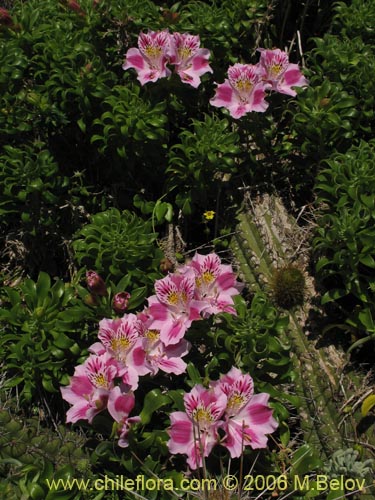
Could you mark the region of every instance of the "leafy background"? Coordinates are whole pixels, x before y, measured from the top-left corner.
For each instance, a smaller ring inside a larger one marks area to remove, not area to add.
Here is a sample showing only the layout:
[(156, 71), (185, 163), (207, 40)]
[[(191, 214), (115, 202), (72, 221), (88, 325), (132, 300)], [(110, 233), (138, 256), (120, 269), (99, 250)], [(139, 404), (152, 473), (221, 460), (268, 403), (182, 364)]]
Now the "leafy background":
[[(235, 364), (253, 375), (257, 391), (269, 391), (280, 427), (268, 451), (258, 457), (248, 452), (241, 467), (255, 465), (255, 471), (300, 474), (325, 471), (353, 474), (353, 456), (361, 477), (368, 474), (366, 462), (375, 448), (347, 441), (337, 457), (323, 457), (301, 433), (302, 424), (295, 387), (299, 376), (291, 354), (294, 340), (287, 335), (291, 324), (288, 312), (277, 304), (268, 286), (259, 291), (247, 288), (237, 304), (238, 316), (195, 325), (188, 334), (193, 344), (187, 375), (144, 380), (136, 406), (143, 420), (125, 453), (114, 446), (109, 418), (100, 415), (92, 428), (64, 425), (66, 409), (59, 392), (96, 337), (98, 320), (113, 315), (110, 304), (114, 294), (126, 290), (132, 294), (129, 311), (139, 310), (168, 261), (181, 261), (199, 249), (216, 252), (239, 268), (229, 249), (236, 226), (236, 216), (244, 207), (244, 198), (276, 193), (308, 235), (309, 269), (316, 283), (314, 334), (322, 344), (338, 345), (356, 367), (358, 383), (345, 408), (367, 402), (364, 413), (368, 421), (361, 443), (373, 436), (373, 382), (372, 361), (375, 334), (374, 169), (374, 0), (337, 2), (270, 0), (160, 2), (148, 0), (81, 1), (77, 9), (72, 1), (37, 0), (2, 2), (12, 21), (0, 10), (0, 221), (1, 233), (0, 346), (1, 371), (0, 490), (2, 498), (104, 498), (99, 492), (47, 492), (45, 478), (98, 478), (104, 473), (182, 478), (185, 463), (181, 457), (171, 462), (166, 446), (169, 411), (181, 409), (184, 390), (221, 374)], [(270, 109), (263, 115), (252, 114), (237, 122), (208, 104), (214, 92), (214, 79), (206, 74), (198, 91), (173, 78), (140, 87), (133, 72), (120, 69), (127, 49), (135, 46), (140, 30), (166, 30), (199, 34), (203, 46), (209, 49), (216, 82), (222, 82), (229, 64), (256, 62), (258, 46), (288, 48), (292, 62), (299, 62), (311, 84), (294, 98), (272, 94)], [(108, 297), (93, 300), (84, 279), (87, 269), (95, 269), (107, 281)], [(214, 456), (208, 465), (215, 471), (223, 457)], [(216, 212), (213, 221), (203, 217), (208, 209)], [(292, 498), (312, 498), (312, 493), (300, 492)], [(126, 494), (113, 492), (105, 498), (126, 498)]]

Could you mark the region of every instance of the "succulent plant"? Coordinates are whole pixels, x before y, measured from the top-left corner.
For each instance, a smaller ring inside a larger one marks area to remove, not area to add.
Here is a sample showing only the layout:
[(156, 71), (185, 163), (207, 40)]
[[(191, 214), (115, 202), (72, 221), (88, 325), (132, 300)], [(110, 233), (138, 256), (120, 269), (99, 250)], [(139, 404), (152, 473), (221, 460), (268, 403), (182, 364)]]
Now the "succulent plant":
[(115, 208), (110, 209), (96, 214), (91, 217), (90, 223), (85, 226), (76, 234), (73, 246), (75, 256), (79, 263), (92, 268), (99, 272), (116, 276), (127, 274), (143, 261), (153, 258), (156, 249), (155, 242), (157, 234), (153, 232), (151, 222), (144, 220), (128, 210), (122, 212)]
[(358, 477), (363, 478), (370, 474), (373, 470), (374, 461), (370, 459), (363, 461), (359, 460), (359, 451), (352, 448), (340, 449), (333, 453), (331, 458), (324, 467), (325, 472), (332, 478), (338, 477), (342, 475), (346, 477)]
[[(44, 426), (39, 416), (25, 417), (14, 412), (13, 400), (7, 400), (5, 404), (9, 408), (0, 410), (0, 478), (0, 496), (5, 500), (10, 500), (17, 498), (45, 499), (49, 492), (47, 481), (69, 479), (75, 473), (82, 478), (88, 478), (91, 474), (91, 466), (89, 457), (84, 448), (85, 438), (60, 425), (54, 430)], [(82, 498), (80, 492), (74, 488), (70, 490), (64, 490), (64, 499), (69, 500)], [(6, 399), (4, 394), (0, 394), (1, 399)]]

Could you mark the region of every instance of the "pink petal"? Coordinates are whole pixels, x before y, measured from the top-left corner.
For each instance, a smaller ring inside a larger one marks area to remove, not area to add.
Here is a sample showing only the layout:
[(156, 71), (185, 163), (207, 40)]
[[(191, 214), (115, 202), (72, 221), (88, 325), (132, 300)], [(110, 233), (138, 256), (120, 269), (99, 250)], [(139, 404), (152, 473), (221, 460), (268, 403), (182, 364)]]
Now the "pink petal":
[(67, 411), (66, 420), (67, 423), (75, 423), (80, 420), (88, 420), (89, 412), (90, 408), (91, 410), (91, 405), (85, 400), (81, 400), (83, 401), (78, 402), (74, 405)]
[(234, 102), (233, 96), (234, 92), (227, 79), (224, 83), (217, 86), (216, 93), (213, 99), (210, 100), (210, 104), (216, 107), (224, 107), (228, 108), (228, 106)]
[(126, 419), (134, 407), (135, 402), (134, 393), (122, 393), (120, 387), (116, 386), (110, 391), (108, 401), (108, 410), (111, 415), (117, 422), (121, 422), (125, 417)]
[(194, 443), (193, 430), (193, 424), (184, 412), (174, 412), (170, 414), (171, 426), (168, 432), (170, 437), (168, 444), (169, 451), (173, 454), (180, 453), (184, 454), (188, 452), (189, 447)]
[(180, 375), (186, 371), (187, 364), (180, 358), (162, 358), (158, 363), (159, 368), (166, 373), (172, 373), (176, 375)]
[(127, 53), (125, 61), (122, 67), (125, 71), (126, 70), (130, 68), (133, 68), (137, 70), (141, 70), (145, 68), (146, 64), (145, 60), (138, 48), (130, 48)]

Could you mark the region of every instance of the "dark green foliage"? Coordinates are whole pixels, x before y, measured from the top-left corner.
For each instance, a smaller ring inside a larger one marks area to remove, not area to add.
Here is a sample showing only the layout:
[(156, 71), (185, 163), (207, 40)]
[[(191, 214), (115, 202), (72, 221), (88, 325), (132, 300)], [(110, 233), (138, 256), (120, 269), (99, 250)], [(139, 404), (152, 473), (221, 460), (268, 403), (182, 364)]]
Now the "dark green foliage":
[(0, 312), (0, 319), (2, 331), (0, 351), (3, 362), (3, 368), (7, 373), (7, 380), (4, 387), (13, 387), (17, 386), (21, 400), (29, 402), (34, 398), (38, 398), (42, 393), (43, 389), (48, 392), (57, 392), (60, 385), (67, 382), (68, 378), (67, 373), (78, 361), (82, 355), (80, 341), (85, 333), (85, 322), (91, 317), (90, 310), (79, 302), (74, 306), (75, 293), (73, 287), (65, 284), (58, 278), (52, 285), (49, 276), (45, 273), (40, 273), (37, 282), (28, 279), (17, 288), (6, 287), (2, 289), (2, 308)]
[(304, 90), (303, 96), (298, 102), (298, 108), (293, 114), (291, 127), (294, 133), (291, 137), (285, 136), (282, 146), (291, 152), (290, 138), (296, 137), (299, 143), (300, 151), (305, 155), (318, 161), (329, 156), (334, 148), (346, 149), (355, 135), (356, 124), (358, 113), (358, 100), (347, 92), (341, 83), (332, 82), (327, 79), (321, 82), (315, 77), (308, 88)]
[(186, 2), (178, 12), (180, 17), (176, 25), (176, 30), (200, 33), (201, 38), (205, 45), (213, 51), (216, 65), (223, 66), (222, 71), (227, 64), (232, 64), (240, 59), (249, 60), (254, 55), (256, 47), (256, 36), (268, 22), (269, 6), (267, 1), (249, 1), (239, 0), (234, 3), (230, 0), (224, 0), (220, 2), (206, 2), (202, 1)]
[(290, 346), (281, 339), (286, 339), (285, 334), (288, 328), (289, 321), (287, 316), (281, 314), (270, 301), (264, 293), (256, 292), (249, 305), (242, 301), (237, 301), (238, 317), (225, 315), (225, 323), (216, 330), (215, 340), (220, 347), (224, 347), (233, 354), (234, 363), (246, 372), (251, 373), (255, 380), (261, 385), (272, 380), (274, 384), (291, 379), (293, 376), (291, 370), (291, 362), (289, 354)]
[(240, 151), (238, 143), (239, 137), (237, 133), (232, 131), (228, 120), (205, 115), (204, 120), (193, 120), (193, 130), (186, 129), (179, 134), (180, 143), (173, 145), (169, 153), (169, 164), (166, 171), (168, 176), (167, 187), (169, 191), (177, 190), (176, 203), (187, 216), (198, 206), (202, 209), (213, 209), (216, 205), (216, 199), (225, 179), (224, 175), (234, 173), (238, 170), (235, 160)]
[(141, 97), (141, 90), (138, 84), (123, 86), (115, 86), (110, 94), (104, 101), (103, 106), (105, 110), (101, 117), (94, 121), (94, 134), (91, 138), (91, 142), (95, 144), (99, 151), (103, 153), (109, 148), (114, 151), (120, 157), (126, 159), (126, 169), (130, 165), (134, 166), (139, 160), (144, 162), (150, 150), (150, 162), (155, 154), (155, 148), (165, 148), (166, 133), (165, 129), (167, 118), (165, 114), (165, 103), (161, 102), (153, 105)]
[(375, 23), (375, 4), (374, 0), (352, 0), (351, 3), (340, 1), (335, 4), (333, 23), (333, 29), (339, 33), (350, 38), (361, 36), (365, 42), (370, 44), (375, 41), (373, 27)]
[(270, 287), (270, 291), (273, 299), (278, 306), (285, 309), (291, 309), (297, 306), (302, 306), (304, 302), (306, 284), (304, 275), (301, 269), (291, 263), (275, 270), (271, 279)]
[(30, 230), (35, 233), (40, 230), (42, 226), (50, 226), (56, 223), (54, 219), (58, 212), (56, 205), (61, 201), (63, 195), (67, 193), (69, 182), (68, 178), (60, 175), (57, 163), (47, 148), (45, 143), (36, 141), (32, 144), (15, 147), (9, 145), (3, 146), (3, 153), (0, 157), (1, 168), (0, 173), (0, 182), (3, 187), (0, 197), (0, 221), (4, 225), (16, 215), (12, 215), (11, 218), (6, 217), (7, 214), (15, 214), (24, 222), (29, 224)]
[(317, 274), (326, 290), (323, 296), (323, 304), (336, 299), (348, 316), (347, 329), (356, 335), (373, 335), (375, 331), (372, 323), (375, 316), (374, 306), (375, 279), (374, 226), (375, 216), (374, 207), (375, 173), (375, 143), (372, 141), (368, 143), (362, 141), (358, 147), (353, 147), (345, 154), (338, 154), (326, 162), (327, 166), (317, 178), (318, 201), (322, 203), (320, 211), (319, 226), (313, 243), (317, 261), (316, 266)]
[(372, 136), (372, 128), (374, 117), (374, 104), (375, 84), (373, 76), (375, 69), (375, 54), (372, 46), (365, 43), (360, 37), (352, 38), (339, 38), (334, 35), (326, 35), (321, 39), (314, 39), (316, 47), (311, 53), (309, 60), (309, 64), (315, 67), (318, 72), (321, 79), (328, 78), (333, 82), (339, 83), (349, 94), (357, 99), (357, 113), (352, 116), (356, 116), (356, 121), (351, 121), (351, 127), (359, 134)]

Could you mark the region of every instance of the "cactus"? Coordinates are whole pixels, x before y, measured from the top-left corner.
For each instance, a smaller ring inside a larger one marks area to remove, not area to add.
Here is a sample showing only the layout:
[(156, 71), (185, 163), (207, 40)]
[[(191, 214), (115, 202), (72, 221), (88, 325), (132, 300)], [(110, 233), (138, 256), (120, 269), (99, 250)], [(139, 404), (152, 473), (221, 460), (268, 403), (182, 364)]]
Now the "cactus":
[[(237, 230), (231, 244), (232, 250), (237, 261), (241, 278), (245, 281), (250, 291), (265, 290), (273, 297), (276, 305), (282, 306), (289, 311), (289, 322), (288, 339), (292, 342), (293, 358), (296, 372), (300, 375), (296, 377), (296, 391), (301, 400), (300, 415), (301, 425), (307, 442), (317, 448), (321, 456), (329, 458), (336, 449), (344, 448), (347, 436), (339, 425), (340, 415), (333, 396), (339, 392), (338, 368), (342, 368), (341, 362), (342, 356), (337, 350), (331, 355), (329, 350), (317, 349), (313, 341), (309, 340), (304, 329), (315, 293), (313, 279), (308, 273), (308, 249), (306, 243), (306, 228), (300, 228), (295, 220), (287, 212), (279, 198), (266, 195), (255, 200), (247, 199), (247, 205), (238, 216)], [(290, 273), (286, 280), (280, 274), (286, 270)]]

